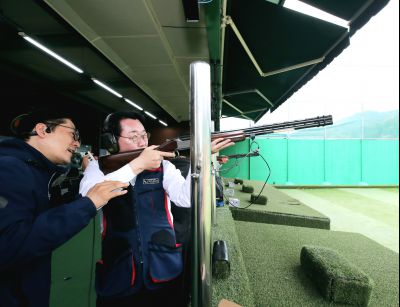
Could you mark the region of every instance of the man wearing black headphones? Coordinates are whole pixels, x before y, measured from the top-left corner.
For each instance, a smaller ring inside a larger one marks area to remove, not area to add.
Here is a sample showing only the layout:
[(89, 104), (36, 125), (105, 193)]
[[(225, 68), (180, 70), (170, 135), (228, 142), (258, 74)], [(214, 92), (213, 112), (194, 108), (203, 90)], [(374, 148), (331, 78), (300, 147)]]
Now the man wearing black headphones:
[(69, 203), (53, 205), (50, 189), (52, 181), (66, 170), (59, 165), (69, 164), (73, 155), (80, 143), (79, 133), (71, 119), (54, 111), (39, 110), (19, 116), (12, 121), (11, 128), (16, 137), (0, 141), (0, 307), (27, 306), (49, 307), (51, 260), (51, 252), (67, 241), (85, 227), (96, 214), (98, 209), (114, 197), (126, 194), (126, 183), (111, 181), (96, 184), (86, 193), (86, 197), (78, 197)]
[[(153, 307), (160, 306), (185, 306), (181, 282), (183, 267), (182, 247), (176, 240), (170, 201), (181, 207), (190, 207), (190, 174), (185, 179), (172, 163), (163, 159), (175, 157), (173, 153), (158, 151), (155, 146), (148, 146), (149, 133), (145, 130), (141, 115), (131, 112), (115, 112), (106, 118), (102, 139), (103, 147), (112, 153), (143, 149), (140, 156), (116, 171), (105, 176), (99, 168), (97, 161), (89, 162), (80, 185), (80, 192), (84, 195), (93, 184), (109, 179), (130, 183), (128, 194), (123, 197), (110, 201), (111, 205), (104, 207), (102, 226), (102, 255), (96, 266), (97, 307), (113, 307), (136, 306)], [(214, 153), (221, 149), (234, 144), (229, 140), (218, 139), (212, 142), (212, 149)]]

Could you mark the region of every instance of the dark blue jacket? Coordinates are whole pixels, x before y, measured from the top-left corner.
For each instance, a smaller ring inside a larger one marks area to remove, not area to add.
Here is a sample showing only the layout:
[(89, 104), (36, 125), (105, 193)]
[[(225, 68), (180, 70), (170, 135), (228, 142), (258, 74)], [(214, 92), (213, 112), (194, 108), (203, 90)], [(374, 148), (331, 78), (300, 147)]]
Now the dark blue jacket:
[(96, 214), (96, 210), (91, 200), (87, 197), (79, 198), (72, 202), (55, 207), (50, 204), (50, 196), (49, 189), (50, 181), (56, 177), (62, 169), (51, 162), (38, 151), (23, 141), (16, 139), (8, 139), (0, 142), (0, 307), (33, 306), (44, 307), (49, 305), (50, 280), (51, 276), (51, 252), (64, 243), (86, 226)]
[(163, 188), (163, 173), (161, 167), (159, 170), (143, 172), (137, 176), (134, 188), (129, 187), (128, 194), (111, 200), (108, 206), (103, 208), (103, 225), (102, 258), (97, 264), (96, 271), (96, 290), (98, 295), (102, 297), (121, 297), (137, 293), (142, 288), (157, 289), (162, 287), (179, 276), (183, 269), (183, 261), (182, 248), (176, 241), (172, 218), (168, 206), (167, 196)]

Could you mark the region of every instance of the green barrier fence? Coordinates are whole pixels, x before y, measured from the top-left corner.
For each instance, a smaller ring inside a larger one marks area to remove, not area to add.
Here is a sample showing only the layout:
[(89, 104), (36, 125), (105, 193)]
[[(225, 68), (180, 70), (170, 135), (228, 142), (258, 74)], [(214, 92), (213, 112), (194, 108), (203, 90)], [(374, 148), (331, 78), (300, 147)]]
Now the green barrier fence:
[[(268, 182), (272, 184), (301, 185), (399, 185), (399, 139), (313, 139), (255, 138), (260, 149), (260, 153), (267, 161), (272, 171)], [(252, 157), (241, 160), (232, 159), (221, 168), (221, 176), (225, 177), (264, 181), (268, 175), (268, 169), (262, 157)], [(250, 152), (250, 139), (222, 151), (221, 154), (227, 155)], [(257, 148), (257, 144), (253, 144), (252, 149)]]

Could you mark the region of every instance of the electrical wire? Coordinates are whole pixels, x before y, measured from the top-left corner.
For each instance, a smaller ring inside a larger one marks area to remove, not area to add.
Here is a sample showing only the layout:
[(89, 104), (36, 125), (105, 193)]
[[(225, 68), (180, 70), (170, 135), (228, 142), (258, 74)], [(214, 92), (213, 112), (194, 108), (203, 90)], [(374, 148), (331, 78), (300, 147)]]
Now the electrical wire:
[(271, 169), (268, 163), (264, 157), (260, 154), (260, 157), (263, 159), (267, 166), (269, 171), (269, 173), (263, 185), (263, 186), (260, 191), (256, 198), (254, 200), (250, 202), (250, 204), (245, 207), (238, 207), (236, 208), (242, 209), (246, 209), (248, 208), (256, 202), (262, 193), (271, 175)]
[[(269, 172), (267, 177), (260, 191), (257, 196), (254, 200), (250, 202), (250, 204), (245, 207), (235, 206), (226, 196), (224, 192), (223, 194), (224, 200), (231, 206), (240, 209), (246, 209), (248, 208), (256, 202), (262, 193), (270, 177), (272, 172), (270, 167), (267, 161), (259, 152), (260, 147), (258, 143), (257, 142), (253, 140), (250, 145), (250, 150), (248, 154), (242, 158), (235, 160), (242, 160), (247, 157), (250, 153), (258, 152), (260, 157), (262, 158), (265, 163), (267, 167)], [(237, 164), (231, 167), (226, 170), (222, 170), (222, 171), (226, 172), (230, 170), (235, 166), (239, 166), (239, 163), (235, 163)], [(253, 150), (252, 149), (253, 144), (257, 144), (257, 148)], [(221, 172), (221, 170), (219, 171), (216, 172)]]
[[(228, 172), (235, 167), (240, 167), (240, 163), (242, 163), (246, 157), (247, 158), (250, 154), (254, 153), (259, 150), (259, 146), (256, 150), (251, 150), (243, 157), (239, 158), (235, 158), (235, 162), (232, 166), (228, 167), (225, 169), (221, 169), (217, 171), (218, 173), (223, 174)], [(234, 178), (238, 172), (233, 176)], [(253, 144), (254, 142), (250, 143)], [(251, 148), (251, 145), (250, 146)]]

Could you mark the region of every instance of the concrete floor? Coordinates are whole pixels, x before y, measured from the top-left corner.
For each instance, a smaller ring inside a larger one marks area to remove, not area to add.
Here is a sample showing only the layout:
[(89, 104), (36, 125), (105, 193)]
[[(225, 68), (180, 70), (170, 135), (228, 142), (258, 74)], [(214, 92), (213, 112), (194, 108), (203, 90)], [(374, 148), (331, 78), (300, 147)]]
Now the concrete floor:
[(280, 191), (302, 202), (312, 208), (327, 216), (331, 219), (331, 230), (336, 231), (356, 232), (364, 235), (384, 246), (398, 253), (399, 251), (399, 188), (356, 188), (296, 189), (280, 189), (280, 190)]

